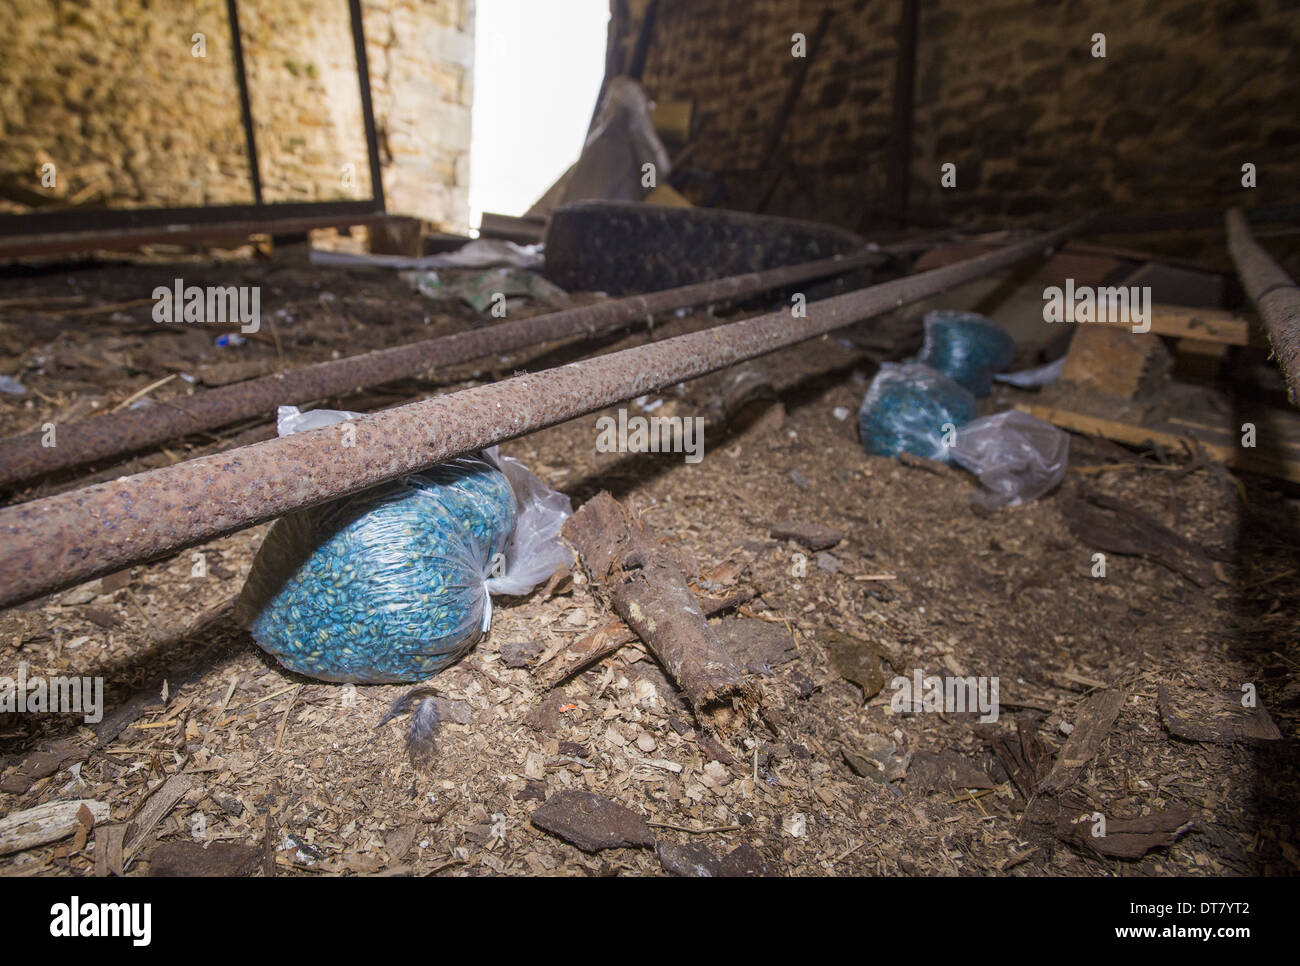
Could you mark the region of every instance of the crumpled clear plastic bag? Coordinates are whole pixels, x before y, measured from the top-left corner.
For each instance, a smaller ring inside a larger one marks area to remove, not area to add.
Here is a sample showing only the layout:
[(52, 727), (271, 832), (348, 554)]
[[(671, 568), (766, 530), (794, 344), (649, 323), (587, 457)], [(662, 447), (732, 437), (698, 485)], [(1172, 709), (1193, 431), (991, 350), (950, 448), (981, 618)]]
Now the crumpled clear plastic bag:
[(896, 458), (904, 451), (933, 460), (948, 462), (950, 448), (944, 441), (951, 436), (945, 425), (958, 429), (974, 418), (978, 411), (974, 397), (970, 392), (930, 366), (914, 362), (892, 363), (883, 363), (869, 387), (859, 412), (859, 426), (861, 442), (868, 453)]
[(993, 375), (1009, 366), (1015, 352), (1015, 344), (1011, 337), (989, 318), (977, 313), (948, 310), (934, 310), (924, 317), (925, 341), (915, 361), (932, 366), (979, 397), (989, 396), (992, 390)]
[[(491, 626), (491, 594), (522, 595), (572, 561), (572, 553), (557, 537), (571, 510), (569, 498), (547, 487), (516, 460), (500, 457), (494, 448), (480, 455), (448, 461), (393, 483), (283, 517), (274, 524), (260, 548), (240, 599), (240, 615), (258, 643), (288, 669), (324, 680), (361, 683), (393, 683), (427, 678), (461, 657)], [(316, 429), (356, 417), (353, 413), (280, 407), (278, 422), (280, 435)]]
[(1068, 434), (1056, 427), (1021, 411), (1015, 409), (973, 420), (960, 429), (951, 452), (953, 462), (975, 474), (984, 488), (972, 499), (983, 507), (1016, 506), (1031, 502), (1049, 492), (1061, 482), (1067, 469), (1069, 442)]

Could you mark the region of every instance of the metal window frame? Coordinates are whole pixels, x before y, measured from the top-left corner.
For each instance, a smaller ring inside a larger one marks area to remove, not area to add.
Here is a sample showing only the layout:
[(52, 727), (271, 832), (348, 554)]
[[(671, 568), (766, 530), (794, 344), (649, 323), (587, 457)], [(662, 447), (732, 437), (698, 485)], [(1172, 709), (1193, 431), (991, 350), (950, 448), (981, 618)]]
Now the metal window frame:
[(348, 0), (372, 190), (370, 199), (351, 201), (264, 203), (260, 172), (236, 0), (227, 0), (233, 54), (254, 202), (249, 204), (121, 209), (65, 209), (0, 215), (0, 256), (86, 250), (111, 242), (186, 241), (223, 234), (282, 233), (306, 231), (312, 228), (368, 223), (383, 219), (386, 212), (360, 0)]

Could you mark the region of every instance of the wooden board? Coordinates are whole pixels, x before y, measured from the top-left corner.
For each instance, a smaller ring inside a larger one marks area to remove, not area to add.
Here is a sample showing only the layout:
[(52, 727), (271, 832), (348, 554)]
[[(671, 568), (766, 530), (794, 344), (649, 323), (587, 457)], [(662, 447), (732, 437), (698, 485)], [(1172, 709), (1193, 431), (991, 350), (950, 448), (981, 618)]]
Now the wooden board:
[(1018, 404), (1017, 408), (1038, 418), (1073, 432), (1098, 436), (1131, 446), (1157, 445), (1178, 451), (1200, 449), (1210, 458), (1233, 468), (1253, 472), (1300, 484), (1300, 460), (1258, 455), (1242, 448), (1211, 443), (1192, 436), (1177, 435), (1151, 429), (1141, 426), (1033, 404)]
[[(1217, 309), (1189, 307), (1157, 303), (1151, 306), (1150, 333), (1177, 338), (1189, 338), (1228, 345), (1244, 345), (1267, 346), (1266, 339), (1250, 319), (1240, 314)], [(1131, 331), (1132, 321), (1126, 313), (1120, 320), (1106, 325), (1126, 331)], [(1095, 325), (1099, 323), (1078, 323)]]
[(1157, 336), (1150, 333), (1137, 333), (1111, 325), (1083, 325), (1074, 334), (1060, 379), (1107, 395), (1130, 400), (1151, 387), (1168, 372), (1168, 354)]

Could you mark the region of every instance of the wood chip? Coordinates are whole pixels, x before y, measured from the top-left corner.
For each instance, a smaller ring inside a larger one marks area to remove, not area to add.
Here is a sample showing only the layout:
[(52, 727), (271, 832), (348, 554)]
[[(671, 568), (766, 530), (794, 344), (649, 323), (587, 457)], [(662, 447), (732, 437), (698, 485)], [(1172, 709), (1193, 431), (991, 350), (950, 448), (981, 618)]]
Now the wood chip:
[(1266, 709), (1260, 704), (1248, 709), (1242, 705), (1242, 692), (1224, 692), (1194, 691), (1160, 685), (1157, 690), (1158, 705), (1162, 721), (1172, 734), (1191, 741), (1225, 744), (1241, 741), (1278, 741), (1282, 735)]
[(1106, 690), (1096, 692), (1087, 699), (1078, 713), (1078, 720), (1074, 722), (1075, 728), (1060, 753), (1052, 770), (1039, 786), (1040, 792), (1057, 792), (1071, 784), (1086, 765), (1096, 756), (1122, 708), (1126, 695), (1125, 690)]
[(194, 786), (195, 780), (192, 775), (182, 773), (173, 775), (164, 782), (150, 797), (132, 825), (135, 830), (126, 847), (128, 862), (140, 850), (155, 827)]

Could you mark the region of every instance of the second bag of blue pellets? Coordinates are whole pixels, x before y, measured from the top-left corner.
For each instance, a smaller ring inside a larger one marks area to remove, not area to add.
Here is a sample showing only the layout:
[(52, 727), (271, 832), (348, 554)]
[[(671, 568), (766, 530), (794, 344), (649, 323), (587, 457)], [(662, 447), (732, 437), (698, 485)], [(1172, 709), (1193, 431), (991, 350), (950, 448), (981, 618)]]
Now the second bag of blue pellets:
[(859, 411), (859, 428), (862, 445), (868, 453), (896, 458), (904, 451), (926, 458), (947, 462), (956, 439), (956, 430), (977, 416), (975, 397), (963, 387), (931, 367), (920, 363), (891, 363), (885, 362), (871, 383)]
[(1009, 366), (1015, 352), (1015, 344), (1011, 337), (989, 318), (977, 313), (935, 309), (924, 317), (925, 337), (923, 346), (915, 361), (932, 367), (964, 387), (978, 397), (988, 396), (992, 392), (993, 375)]
[[(490, 454), (450, 461), (392, 484), (283, 517), (273, 525), (257, 555), (240, 600), (240, 615), (258, 643), (288, 669), (322, 680), (361, 683), (409, 682), (428, 677), (461, 657), (491, 626), (491, 593), (523, 594), (572, 558), (557, 536), (570, 510), (568, 498), (548, 488), (519, 463)], [(281, 409), (281, 435), (321, 427), (356, 415), (322, 410), (304, 414), (287, 406)]]

